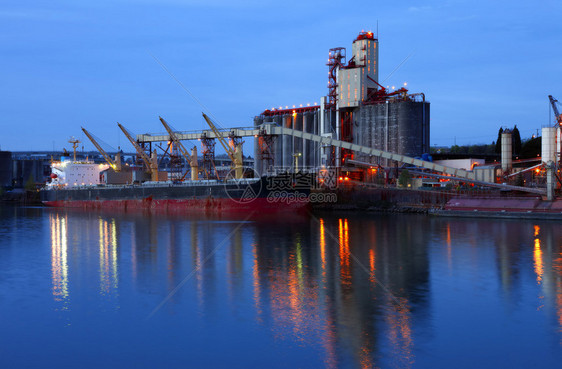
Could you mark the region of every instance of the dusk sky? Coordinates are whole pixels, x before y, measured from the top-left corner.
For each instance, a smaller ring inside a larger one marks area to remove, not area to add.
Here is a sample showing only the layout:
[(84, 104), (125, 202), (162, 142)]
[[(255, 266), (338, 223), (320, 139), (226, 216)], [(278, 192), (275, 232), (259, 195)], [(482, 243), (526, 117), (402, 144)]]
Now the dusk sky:
[[(157, 116), (163, 116), (177, 131), (207, 129), (201, 115), (202, 108), (160, 67), (151, 54), (158, 58), (225, 127), (245, 127), (253, 124), (253, 117), (267, 108), (318, 102), (327, 92), (327, 54), (331, 47), (346, 47), (350, 54), (352, 41), (361, 30), (376, 31), (378, 20), (380, 79), (387, 85), (401, 85), (406, 81), (411, 92), (423, 92), (431, 105), (431, 145), (490, 143), (495, 140), (499, 127), (517, 125), (524, 139), (554, 121), (548, 100), (549, 93), (562, 101), (562, 55), (560, 18), (562, 6), (560, 1), (401, 1), (273, 1), (163, 0), (153, 1), (102, 0), (93, 2), (59, 1), (3, 1), (0, 10), (0, 50), (1, 54), (0, 115), (1, 123), (0, 150), (47, 150), (69, 148), (68, 140), (72, 135), (84, 141), (86, 150), (93, 148), (81, 132), (82, 125), (114, 148), (133, 149), (116, 126), (117, 121), (136, 134), (164, 132)], [(387, 80), (388, 75), (409, 55), (407, 61)]]

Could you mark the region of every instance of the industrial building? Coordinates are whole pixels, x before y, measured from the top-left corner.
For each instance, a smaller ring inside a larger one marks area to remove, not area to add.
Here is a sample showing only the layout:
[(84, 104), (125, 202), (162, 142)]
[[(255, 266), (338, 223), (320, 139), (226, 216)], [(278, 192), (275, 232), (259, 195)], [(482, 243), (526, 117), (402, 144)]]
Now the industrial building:
[(30, 180), (35, 183), (44, 183), (50, 174), (50, 164), (48, 155), (21, 153), (14, 153), (7, 151), (0, 151), (0, 187), (5, 188), (22, 188)]
[[(429, 105), (422, 93), (410, 94), (405, 87), (389, 89), (379, 83), (379, 40), (370, 32), (361, 32), (353, 42), (351, 57), (347, 60), (345, 47), (331, 48), (327, 65), (329, 69), (328, 96), (322, 97), (320, 105), (292, 107), (266, 110), (254, 118), (254, 125), (258, 127), (265, 123), (292, 129), (411, 157), (417, 157), (429, 152), (430, 144), (429, 116), (430, 112)], [(386, 166), (392, 165), (388, 159), (372, 157), (329, 145), (320, 146), (320, 144), (303, 138), (287, 135), (273, 137), (259, 136), (255, 148), (255, 169), (260, 175), (281, 170), (297, 171), (316, 171), (320, 168), (337, 168), (337, 170), (356, 171), (361, 167), (377, 165)]]
[[(451, 167), (433, 162), (430, 156), (430, 105), (423, 93), (410, 93), (405, 85), (398, 88), (385, 86), (379, 81), (379, 41), (372, 32), (361, 32), (353, 42), (349, 59), (345, 47), (330, 48), (328, 56), (328, 94), (312, 105), (295, 105), (268, 109), (255, 117), (252, 128), (220, 128), (203, 114), (211, 129), (197, 132), (174, 132), (167, 128), (168, 134), (144, 134), (130, 140), (141, 154), (151, 155), (155, 153), (153, 144), (158, 145), (170, 159), (170, 163), (176, 163), (175, 172), (180, 173), (183, 181), (191, 170), (191, 179), (200, 175), (207, 179), (228, 179), (224, 173), (220, 174), (215, 165), (214, 143), (217, 139), (230, 158), (233, 168), (243, 167), (233, 154), (241, 147), (243, 137), (254, 137), (254, 169), (259, 177), (286, 172), (308, 172), (317, 175), (318, 185), (328, 188), (346, 181), (350, 184), (369, 182), (386, 185), (396, 183), (401, 174), (417, 176), (422, 187), (426, 178), (438, 183), (451, 181), (468, 182), (474, 185), (539, 194), (547, 193), (550, 200), (553, 196), (553, 176), (556, 160), (545, 161), (546, 155), (538, 166), (529, 168), (540, 172), (539, 167), (546, 167), (547, 190), (530, 186), (511, 186), (507, 183), (516, 175), (510, 168), (513, 153), (510, 147), (502, 148), (502, 168), (500, 172), (493, 165), (467, 168)], [(199, 164), (180, 148), (182, 140), (200, 140), (203, 160)], [(562, 118), (556, 107), (557, 100), (549, 96), (557, 119), (557, 127), (562, 124)], [(236, 170), (235, 179), (242, 179), (248, 172)], [(560, 133), (551, 135), (555, 138), (554, 148), (561, 141)], [(550, 151), (560, 152), (559, 147)], [(160, 143), (167, 143), (166, 149)], [(191, 168), (185, 168), (188, 161)]]
[(0, 151), (0, 188), (8, 187), (12, 186), (13, 170), (12, 153), (8, 151)]

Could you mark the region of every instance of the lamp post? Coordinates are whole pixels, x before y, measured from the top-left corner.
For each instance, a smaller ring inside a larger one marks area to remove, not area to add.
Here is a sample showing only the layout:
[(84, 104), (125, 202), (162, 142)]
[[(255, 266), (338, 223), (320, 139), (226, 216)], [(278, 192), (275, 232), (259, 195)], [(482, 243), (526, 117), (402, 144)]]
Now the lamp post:
[(295, 174), (298, 170), (298, 158), (302, 156), (302, 153), (298, 152), (300, 153), (297, 153), (293, 154), (293, 156), (295, 160), (294, 166), (295, 168)]

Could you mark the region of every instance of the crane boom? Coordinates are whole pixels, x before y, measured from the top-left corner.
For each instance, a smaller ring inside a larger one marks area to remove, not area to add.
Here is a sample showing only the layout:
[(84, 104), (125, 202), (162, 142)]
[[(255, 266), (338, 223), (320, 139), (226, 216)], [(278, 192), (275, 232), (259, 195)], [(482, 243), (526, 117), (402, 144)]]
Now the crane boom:
[(152, 181), (159, 181), (158, 172), (158, 167), (156, 155), (156, 151), (155, 150), (151, 159), (143, 150), (135, 140), (124, 127), (119, 123), (117, 123), (119, 127), (123, 132), (128, 139), (135, 148), (139, 156), (141, 157), (147, 168), (147, 172), (152, 175), (151, 176)]
[(234, 151), (226, 142), (217, 128), (207, 115), (203, 112), (202, 114), (207, 123), (211, 129), (215, 134), (217, 138), (229, 157), (233, 163), (235, 160), (234, 155)]
[(187, 161), (191, 166), (191, 158), (189, 154), (186, 149), (181, 142), (177, 137), (175, 133), (168, 124), (162, 117), (159, 117), (159, 119), (165, 128), (169, 135), (172, 142), (173, 141), (174, 142), (182, 155)]
[(98, 143), (93, 137), (86, 129), (82, 127), (82, 129), (85, 134), (96, 148), (102, 155), (107, 162), (114, 171), (119, 171), (121, 170), (120, 166), (120, 162), (116, 163)]
[(226, 142), (224, 138), (210, 119), (204, 112), (202, 114), (207, 123), (215, 134), (224, 149), (231, 160), (235, 170), (235, 178), (239, 179), (243, 178), (243, 163), (242, 146), (241, 144), (234, 148), (230, 147)]
[(159, 118), (169, 135), (171, 140), (176, 146), (179, 150), (182, 155), (190, 165), (192, 173), (191, 174), (191, 180), (198, 180), (198, 173), (197, 152), (195, 147), (192, 151), (192, 155), (190, 155), (175, 133), (168, 124), (161, 116)]
[(562, 116), (559, 111), (557, 106), (556, 103), (558, 103), (558, 100), (554, 99), (552, 95), (548, 95), (554, 114), (555, 114), (555, 118), (558, 124), (562, 126)]

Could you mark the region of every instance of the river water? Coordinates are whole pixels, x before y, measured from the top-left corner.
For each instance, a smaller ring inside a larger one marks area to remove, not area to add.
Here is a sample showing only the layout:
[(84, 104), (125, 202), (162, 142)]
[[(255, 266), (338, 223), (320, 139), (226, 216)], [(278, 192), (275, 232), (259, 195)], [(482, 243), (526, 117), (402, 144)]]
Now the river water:
[(308, 368), (321, 367), (439, 368), (558, 367), (562, 359), (562, 229), (558, 222), (534, 221), (452, 219), (415, 215), (403, 215), (335, 213), (302, 217), (286, 216), (275, 219), (238, 219), (188, 218), (176, 216), (72, 211), (43, 208), (0, 208), (0, 368), (34, 367), (47, 368), (123, 367), (140, 368)]

